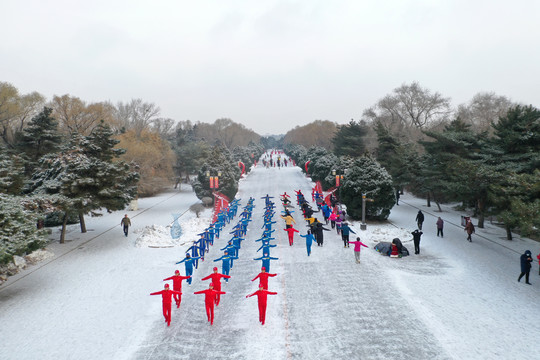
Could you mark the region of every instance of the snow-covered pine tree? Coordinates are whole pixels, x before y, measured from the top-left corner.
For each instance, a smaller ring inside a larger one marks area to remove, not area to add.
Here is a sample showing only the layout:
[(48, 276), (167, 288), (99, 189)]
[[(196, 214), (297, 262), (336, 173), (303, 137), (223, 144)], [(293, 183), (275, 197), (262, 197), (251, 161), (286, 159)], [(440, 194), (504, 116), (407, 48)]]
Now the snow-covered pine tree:
[(395, 203), (395, 194), (391, 177), (385, 169), (374, 159), (370, 155), (365, 155), (354, 160), (354, 164), (349, 168), (343, 180), (340, 191), (341, 197), (341, 201), (347, 205), (348, 213), (351, 217), (357, 219), (361, 218), (362, 212), (362, 194), (366, 194), (366, 197), (374, 201), (366, 203), (366, 217), (371, 219), (384, 220), (388, 218), (391, 209)]

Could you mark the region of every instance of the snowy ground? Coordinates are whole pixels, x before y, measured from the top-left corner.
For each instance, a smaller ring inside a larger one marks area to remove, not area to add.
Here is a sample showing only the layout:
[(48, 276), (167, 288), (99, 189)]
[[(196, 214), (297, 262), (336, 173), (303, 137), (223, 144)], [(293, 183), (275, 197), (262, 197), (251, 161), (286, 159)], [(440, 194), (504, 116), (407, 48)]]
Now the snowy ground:
[[(334, 231), (325, 232), (325, 245), (321, 248), (315, 245), (311, 256), (307, 257), (303, 238), (297, 237), (293, 246), (289, 247), (282, 220), (274, 225), (277, 248), (272, 248), (271, 255), (280, 259), (272, 262), (271, 270), (279, 275), (269, 280), (270, 289), (279, 295), (269, 297), (266, 326), (258, 324), (257, 299), (244, 297), (256, 290), (257, 284), (250, 281), (260, 270), (260, 261), (254, 261), (260, 243), (253, 242), (261, 236), (263, 195), (293, 194), (299, 188), (309, 195), (311, 184), (297, 168), (267, 169), (259, 167), (241, 182), (238, 196), (243, 206), (250, 196), (256, 198), (256, 206), (246, 239), (231, 272), (232, 278), (226, 286), (212, 327), (206, 321), (203, 296), (191, 294), (208, 286), (199, 280), (210, 273), (229, 237), (222, 235), (195, 272), (192, 287), (184, 285), (181, 309), (174, 309), (171, 326), (167, 327), (161, 314), (161, 298), (147, 294), (163, 289), (163, 279), (184, 268), (175, 265), (196, 233), (208, 225), (209, 211), (199, 219), (186, 209), (198, 199), (189, 191), (172, 191), (153, 198), (139, 200), (139, 210), (127, 212), (133, 224), (129, 237), (124, 237), (119, 223), (125, 211), (87, 219), (89, 232), (81, 235), (76, 226), (71, 227), (66, 244), (53, 243), (49, 248), (56, 256), (25, 270), (0, 287), (0, 359), (406, 359), (533, 359), (540, 353), (540, 324), (538, 263), (534, 264), (531, 274), (532, 287), (518, 282), (520, 254), (529, 248), (535, 257), (540, 251), (540, 244), (517, 237), (512, 241), (504, 240), (504, 231), (487, 223), (486, 229), (478, 229), (472, 243), (466, 241), (459, 214), (446, 206), (441, 214), (425, 206), (425, 201), (405, 195), (392, 210), (389, 224), (368, 224), (367, 231), (361, 231), (358, 223), (353, 228), (371, 249), (362, 248), (362, 264), (355, 264), (352, 247), (346, 249)], [(388, 241), (398, 236), (413, 255), (400, 259), (385, 258), (371, 248), (379, 241)], [(415, 255), (409, 232), (415, 229), (414, 219), (419, 208), (426, 214), (420, 255)], [(174, 214), (179, 214), (185, 235), (177, 241), (169, 241), (166, 235)], [(436, 237), (435, 222), (438, 215), (445, 219), (445, 238)], [(294, 213), (298, 229), (305, 233), (305, 228), (298, 214)], [(225, 234), (237, 223), (237, 217), (226, 229)]]

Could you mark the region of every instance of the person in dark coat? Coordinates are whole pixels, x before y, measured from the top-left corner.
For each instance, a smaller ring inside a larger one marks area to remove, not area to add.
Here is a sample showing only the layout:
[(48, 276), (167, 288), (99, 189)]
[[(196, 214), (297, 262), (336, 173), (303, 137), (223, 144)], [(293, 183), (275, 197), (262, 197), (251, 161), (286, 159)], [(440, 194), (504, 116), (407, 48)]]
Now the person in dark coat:
[(320, 223), (317, 219), (309, 226), (311, 227), (311, 231), (315, 238), (317, 242), (318, 246), (323, 246), (323, 240), (324, 242), (323, 235), (323, 230), (325, 231), (329, 231), (329, 229), (325, 228), (321, 222)]
[(396, 205), (399, 205), (400, 193), (399, 189), (397, 189), (396, 192)]
[(424, 215), (420, 209), (418, 212), (415, 220), (416, 220), (418, 227), (419, 230), (422, 230), (422, 225), (424, 221)]
[(418, 230), (420, 229), (416, 229), (416, 230), (412, 232), (415, 250), (415, 254), (419, 254), (420, 252), (420, 245), (421, 235), (424, 233)]
[(468, 220), (466, 225), (464, 231), (466, 231), (468, 235), (467, 240), (470, 242), (472, 242), (472, 237), (471, 239), (472, 233), (475, 233), (475, 229), (474, 225), (473, 225), (471, 220)]
[(438, 217), (438, 219), (436, 223), (437, 231), (437, 238), (440, 234), (441, 237), (443, 237), (443, 232), (444, 222), (441, 217)]
[(527, 284), (532, 285), (529, 281), (529, 275), (531, 267), (532, 259), (532, 254), (530, 250), (526, 250), (524, 254), (521, 255), (520, 260), (521, 269), (521, 273), (518, 278), (518, 282), (520, 282), (521, 278), (525, 275), (526, 283)]

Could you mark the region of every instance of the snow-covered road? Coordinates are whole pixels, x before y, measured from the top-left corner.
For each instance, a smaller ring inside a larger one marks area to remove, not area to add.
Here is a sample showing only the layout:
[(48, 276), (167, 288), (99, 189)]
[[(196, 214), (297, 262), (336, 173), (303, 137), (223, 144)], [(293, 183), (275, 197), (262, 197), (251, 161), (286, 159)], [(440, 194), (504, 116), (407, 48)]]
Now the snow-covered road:
[[(540, 351), (540, 323), (538, 267), (534, 266), (531, 275), (532, 287), (517, 282), (520, 255), (527, 247), (536, 255), (540, 248), (537, 242), (518, 238), (511, 242), (501, 239), (503, 231), (493, 226), (478, 230), (471, 243), (467, 242), (457, 213), (448, 207), (443, 213), (436, 213), (421, 200), (405, 195), (389, 216), (392, 224), (369, 224), (366, 231), (355, 230), (371, 248), (377, 240), (399, 237), (413, 254), (409, 236), (418, 207), (426, 213), (420, 254), (398, 259), (385, 258), (370, 248), (362, 250), (362, 264), (355, 264), (352, 247), (346, 249), (335, 231), (325, 232), (324, 247), (313, 246), (311, 256), (307, 257), (304, 239), (296, 235), (294, 246), (289, 246), (282, 220), (276, 214), (274, 227), (277, 247), (271, 249), (271, 255), (280, 259), (272, 262), (271, 270), (279, 275), (269, 280), (269, 290), (278, 292), (277, 296), (269, 296), (266, 325), (259, 325), (256, 298), (244, 298), (257, 289), (257, 283), (249, 281), (260, 271), (261, 261), (254, 261), (260, 243), (253, 242), (262, 234), (263, 195), (272, 195), (280, 211), (278, 195), (286, 191), (292, 197), (296, 189), (311, 194), (311, 183), (297, 168), (269, 169), (257, 167), (241, 182), (238, 196), (243, 207), (250, 196), (256, 199), (253, 220), (231, 273), (232, 279), (222, 287), (226, 292), (216, 310), (214, 325), (209, 326), (204, 309), (204, 297), (192, 293), (207, 288), (208, 282), (199, 280), (209, 274), (221, 252), (229, 237), (225, 236), (237, 222), (236, 217), (194, 272), (193, 286), (184, 285), (181, 309), (173, 308), (171, 327), (166, 327), (161, 314), (161, 298), (147, 295), (164, 287), (162, 279), (171, 276), (178, 267), (184, 275), (184, 268), (173, 264), (183, 258), (182, 248), (154, 249), (133, 247), (134, 233), (126, 240), (121, 233), (119, 213), (89, 220), (90, 234), (80, 234), (75, 230), (69, 235), (80, 237), (65, 245), (54, 245), (53, 250), (57, 255), (51, 262), (32, 267), (0, 287), (0, 359), (360, 359), (516, 359), (535, 358)], [(166, 225), (172, 221), (171, 213), (181, 213), (197, 200), (190, 192), (170, 192), (156, 198), (140, 200), (141, 210), (129, 213), (135, 228), (155, 224)], [(435, 237), (435, 216), (442, 216), (446, 222), (444, 239)], [(306, 228), (298, 213), (294, 213), (298, 229), (305, 233)]]

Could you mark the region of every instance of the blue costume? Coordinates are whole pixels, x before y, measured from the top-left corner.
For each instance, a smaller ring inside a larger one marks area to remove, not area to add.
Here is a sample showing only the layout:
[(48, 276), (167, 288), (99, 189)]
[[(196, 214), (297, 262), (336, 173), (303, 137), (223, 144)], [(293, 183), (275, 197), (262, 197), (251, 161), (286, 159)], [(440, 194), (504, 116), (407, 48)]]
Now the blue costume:
[[(227, 254), (224, 254), (223, 256), (213, 261), (216, 262), (221, 260), (222, 262), (222, 274), (227, 275), (229, 275), (230, 269), (230, 264), (232, 261), (232, 259), (238, 259), (238, 257), (234, 257)], [(224, 279), (227, 281), (228, 283), (228, 279)]]
[(187, 255), (184, 259), (176, 263), (177, 264), (179, 264), (183, 262), (185, 263), (186, 276), (190, 276), (191, 277), (187, 279), (187, 282), (191, 285), (192, 276), (193, 272), (193, 262), (194, 260), (198, 260), (201, 257), (189, 257), (189, 255)]
[(278, 258), (275, 258), (268, 255), (264, 255), (261, 257), (253, 259), (256, 260), (262, 260), (262, 267), (265, 267), (266, 271), (266, 272), (270, 272), (270, 260), (278, 260)]
[(314, 234), (308, 233), (305, 235), (299, 235), (302, 237), (306, 238), (306, 241), (307, 255), (310, 256), (312, 243), (316, 241), (313, 235)]

